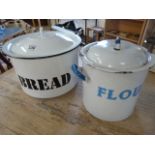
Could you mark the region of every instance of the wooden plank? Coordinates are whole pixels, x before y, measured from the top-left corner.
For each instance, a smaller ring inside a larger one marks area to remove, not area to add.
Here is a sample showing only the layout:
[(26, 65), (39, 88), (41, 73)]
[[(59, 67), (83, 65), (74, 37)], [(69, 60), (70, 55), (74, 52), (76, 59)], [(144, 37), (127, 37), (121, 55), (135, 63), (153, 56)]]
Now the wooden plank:
[(148, 25), (149, 25), (149, 20), (145, 20), (143, 23), (143, 26), (142, 26), (139, 39), (138, 44), (142, 45), (144, 40), (144, 34), (146, 33)]
[(1, 124), (0, 125), (0, 135), (12, 135), (17, 134), (17, 133), (8, 128)]
[(35, 20), (36, 19), (32, 19), (32, 26), (35, 27), (36, 27)]
[(139, 41), (137, 40), (136, 40), (125, 37), (118, 35), (113, 34), (108, 32), (106, 32), (105, 35), (107, 35), (111, 36), (115, 38), (118, 36), (122, 39), (133, 42), (133, 43), (137, 43)]
[[(145, 30), (146, 26), (146, 25), (148, 21), (149, 20), (140, 19), (108, 19), (107, 21), (106, 19), (105, 30), (105, 39), (109, 34), (108, 39), (110, 35), (109, 33), (108, 35), (108, 32), (113, 31), (118, 31), (119, 34), (121, 32), (124, 33), (132, 34), (130, 35), (131, 37), (133, 33), (133, 37), (134, 38), (128, 37), (119, 36), (121, 37), (121, 38), (126, 40), (131, 41), (138, 44), (142, 44), (141, 43), (143, 39), (143, 35), (146, 29)], [(136, 38), (134, 36), (135, 35), (140, 37), (137, 37), (137, 41)]]
[(50, 134), (155, 134), (155, 125), (154, 121), (155, 115), (155, 103), (154, 105), (155, 97), (155, 74), (150, 73), (147, 79), (141, 95), (138, 101), (137, 106), (132, 116), (127, 119), (123, 121), (117, 122), (108, 122), (97, 119), (88, 113), (85, 109), (82, 102), (82, 86), (79, 82), (78, 86), (68, 93), (62, 96), (51, 99), (39, 99), (33, 98), (27, 95), (22, 91), (15, 74), (13, 68), (0, 76), (0, 124), (2, 124), (0, 128), (0, 134)]

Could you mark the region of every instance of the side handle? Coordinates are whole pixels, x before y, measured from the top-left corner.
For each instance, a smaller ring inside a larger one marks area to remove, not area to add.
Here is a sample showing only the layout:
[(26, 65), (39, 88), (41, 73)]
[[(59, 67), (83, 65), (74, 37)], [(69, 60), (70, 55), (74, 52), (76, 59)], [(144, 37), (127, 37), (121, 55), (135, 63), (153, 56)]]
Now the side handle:
[(149, 68), (149, 70), (154, 72), (155, 70), (155, 54), (151, 54), (151, 59), (152, 57), (151, 62)]
[(75, 64), (74, 63), (71, 67), (72, 70), (75, 75), (80, 79), (84, 81), (86, 81), (86, 76), (80, 72), (78, 66)]

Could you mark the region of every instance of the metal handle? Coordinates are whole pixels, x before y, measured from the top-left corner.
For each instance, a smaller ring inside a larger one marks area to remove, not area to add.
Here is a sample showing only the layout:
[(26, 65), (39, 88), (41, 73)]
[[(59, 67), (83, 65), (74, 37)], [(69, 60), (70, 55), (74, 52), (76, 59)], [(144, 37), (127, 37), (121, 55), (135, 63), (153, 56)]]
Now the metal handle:
[(115, 45), (114, 50), (120, 50), (121, 41), (120, 37), (117, 36), (115, 40)]
[(80, 72), (78, 66), (75, 64), (73, 64), (71, 68), (74, 74), (80, 79), (84, 81), (86, 80), (86, 76)]
[(154, 70), (155, 66), (155, 54), (151, 54), (151, 61), (149, 69), (152, 70)]
[(0, 53), (4, 54), (3, 53), (2, 50), (3, 46), (3, 43), (0, 43)]

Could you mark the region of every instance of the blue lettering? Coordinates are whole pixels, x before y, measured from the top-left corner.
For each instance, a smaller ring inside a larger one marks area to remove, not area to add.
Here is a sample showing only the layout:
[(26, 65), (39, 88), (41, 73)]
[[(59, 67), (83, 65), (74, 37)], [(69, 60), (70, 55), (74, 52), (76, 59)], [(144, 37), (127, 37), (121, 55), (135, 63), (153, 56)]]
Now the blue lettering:
[(110, 89), (108, 93), (108, 94), (107, 98), (111, 100), (116, 100), (118, 98), (113, 96), (114, 90), (112, 90)]
[(102, 87), (98, 87), (98, 94), (96, 94), (100, 97), (102, 97), (103, 94), (106, 94), (106, 89)]
[(120, 98), (120, 99), (124, 100), (130, 97), (132, 93), (132, 91), (130, 90), (125, 90), (121, 92), (119, 96)]
[(142, 85), (139, 85), (139, 86), (133, 89), (132, 90), (128, 89), (122, 91), (116, 95), (115, 90), (111, 89), (107, 89), (103, 87), (98, 87), (98, 89), (97, 96), (101, 97), (105, 96), (108, 100), (117, 100), (119, 97), (121, 100), (125, 100), (132, 96), (133, 97), (135, 97), (139, 95), (142, 88)]

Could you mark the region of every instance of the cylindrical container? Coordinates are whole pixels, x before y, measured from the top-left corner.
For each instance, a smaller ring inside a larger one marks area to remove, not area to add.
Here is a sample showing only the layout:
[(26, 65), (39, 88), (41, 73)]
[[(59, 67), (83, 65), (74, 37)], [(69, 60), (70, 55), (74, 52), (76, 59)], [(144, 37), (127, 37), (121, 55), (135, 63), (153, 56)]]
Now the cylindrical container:
[(31, 96), (38, 98), (49, 98), (59, 96), (66, 93), (72, 89), (77, 83), (77, 79), (71, 71), (71, 64), (77, 64), (77, 58), (78, 48), (81, 42), (81, 38), (73, 33), (73, 32), (56, 27), (52, 27), (57, 31), (42, 31), (34, 33), (23, 35), (14, 39), (13, 39), (6, 43), (3, 47), (3, 52), (10, 57), (24, 92)]
[(117, 121), (125, 119), (132, 114), (136, 102), (149, 69), (149, 68), (155, 64), (155, 55), (151, 54), (144, 48), (129, 42), (125, 41), (120, 41), (118, 37), (117, 40), (104, 40), (99, 42), (91, 43), (87, 45), (82, 49), (80, 53), (80, 57), (83, 63), (81, 71), (78, 69), (77, 65), (72, 65), (72, 70), (79, 78), (83, 80), (83, 102), (86, 108), (91, 114), (100, 119), (110, 121)]

